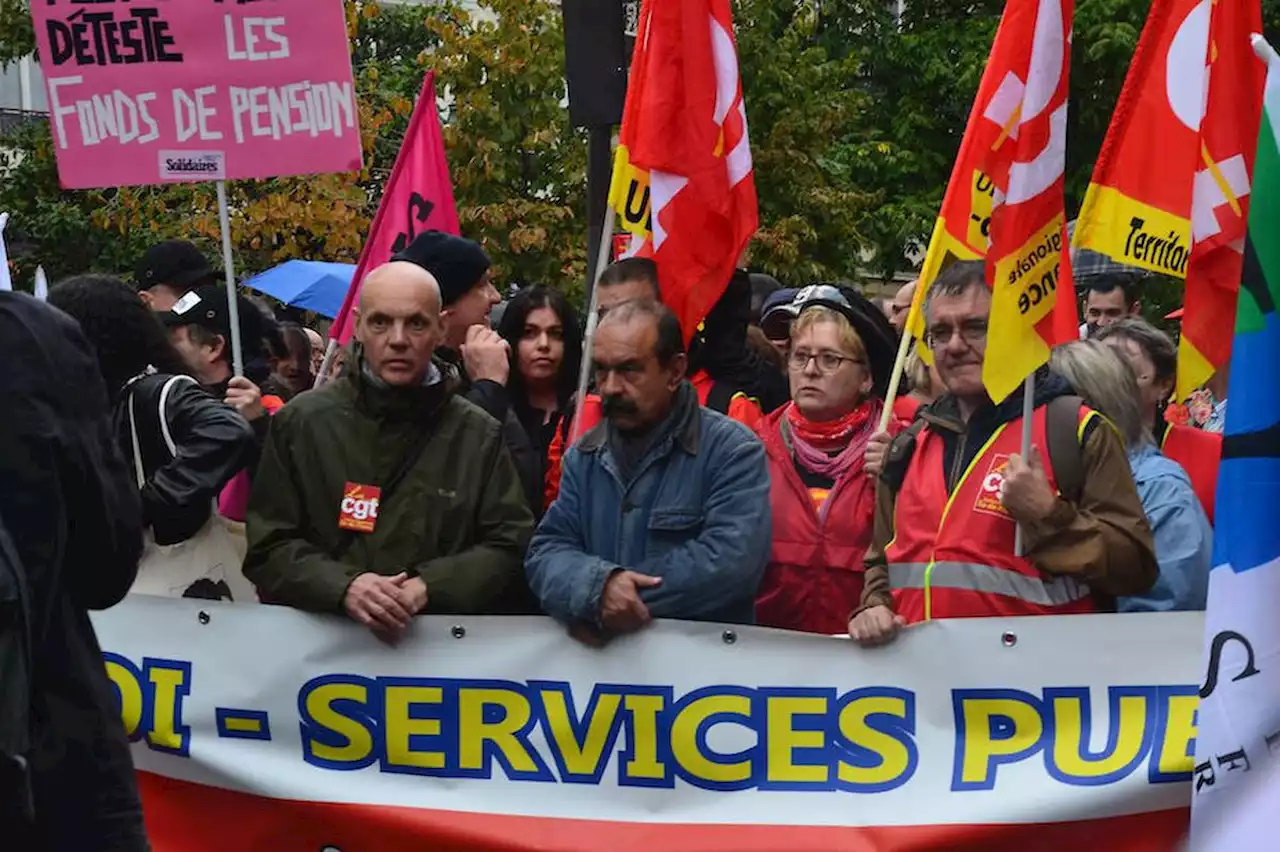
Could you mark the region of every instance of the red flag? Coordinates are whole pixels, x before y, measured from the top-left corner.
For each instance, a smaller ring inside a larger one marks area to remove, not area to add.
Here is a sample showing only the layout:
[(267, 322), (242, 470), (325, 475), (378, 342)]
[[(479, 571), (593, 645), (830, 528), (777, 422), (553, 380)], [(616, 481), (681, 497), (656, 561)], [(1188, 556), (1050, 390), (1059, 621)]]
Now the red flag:
[(736, 264), (758, 224), (754, 178), (729, 0), (643, 0), (610, 198), (624, 227), (645, 242), (642, 251), (657, 263), (664, 302), (675, 312), (688, 339), (725, 290)]
[(985, 259), (993, 294), (984, 381), (993, 400), (1002, 400), (1047, 359), (1051, 345), (1078, 337), (1066, 244), (1063, 187), (1065, 160), (1068, 77), (1073, 0), (1008, 0), (975, 101), (922, 269), (907, 326), (915, 337), (924, 337), (922, 306), (928, 289), (946, 265), (956, 259)]
[[(1250, 187), (1261, 115), (1265, 68), (1251, 49), (1250, 35), (1263, 30), (1259, 0), (1216, 0), (1212, 5), (1205, 73), (1207, 78), (1196, 165), (1192, 187), (1191, 224), (1192, 246), (1187, 266), (1187, 280), (1178, 364), (1177, 395), (1180, 401), (1230, 361), (1248, 215)], [(1186, 117), (1194, 121), (1200, 111), (1192, 101)]]
[(1254, 132), (1260, 121), (1264, 68), (1250, 50), (1250, 34), (1262, 30), (1258, 0), (1155, 0), (1123, 89), (1076, 227), (1076, 245), (1106, 254), (1119, 262), (1187, 279), (1185, 309), (1178, 363), (1176, 398), (1184, 399), (1229, 360), (1255, 147)]
[(1189, 102), (1198, 114), (1203, 92), (1203, 68), (1207, 47), (1208, 8), (1199, 0), (1154, 0), (1111, 120), (1075, 227), (1075, 246), (1109, 256), (1119, 263), (1185, 279), (1190, 243), (1191, 177), (1199, 160), (1199, 133), (1178, 115), (1187, 113)]
[(345, 301), (330, 331), (331, 337), (345, 344), (354, 330), (352, 311), (356, 303), (362, 282), (367, 273), (386, 262), (421, 232), (433, 229), (460, 236), (460, 228), (453, 196), (436, 104), (433, 71), (429, 71), (411, 117), (404, 139), (386, 186)]

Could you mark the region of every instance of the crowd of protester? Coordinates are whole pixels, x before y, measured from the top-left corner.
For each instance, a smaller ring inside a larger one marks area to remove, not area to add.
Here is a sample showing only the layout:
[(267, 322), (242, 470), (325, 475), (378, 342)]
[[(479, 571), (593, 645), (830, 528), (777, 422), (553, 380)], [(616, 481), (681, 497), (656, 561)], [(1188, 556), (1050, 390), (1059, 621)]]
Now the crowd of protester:
[[(885, 399), (917, 285), (910, 281), (881, 303), (848, 286), (823, 283), (788, 289), (772, 277), (738, 271), (699, 327), (685, 329), (663, 303), (657, 265), (638, 257), (613, 263), (597, 280), (599, 316), (585, 397), (576, 398), (585, 321), (563, 293), (547, 284), (524, 287), (503, 303), (482, 246), (464, 238), (428, 231), (364, 279), (342, 367), (315, 388), (327, 345), (320, 330), (277, 321), (265, 303), (237, 297), (243, 370), (235, 371), (230, 307), (216, 271), (194, 245), (170, 240), (145, 253), (129, 284), (111, 276), (75, 276), (50, 290), (49, 309), (22, 295), (0, 294), (5, 355), (0, 405), (26, 414), (0, 419), (8, 466), (0, 506), (0, 563), (11, 554), (32, 574), (42, 631), (62, 638), (33, 661), (53, 703), (80, 689), (100, 704), (108, 689), (85, 613), (134, 592), (281, 605), (347, 616), (393, 646), (420, 614), (550, 614), (578, 641), (600, 647), (659, 618), (716, 621), (849, 636), (864, 647), (889, 642), (905, 625), (936, 618), (1203, 609), (1205, 603), (1223, 396), (1199, 420), (1169, 416), (1177, 352), (1170, 337), (1140, 317), (1140, 279), (1129, 271), (1078, 264), (1083, 339), (1058, 347), (1034, 380), (1031, 453), (1022, 452), (1023, 390), (996, 404), (982, 384), (991, 300), (982, 262), (952, 263), (922, 299), (923, 340), (909, 348), (901, 394)], [(46, 809), (86, 772), (117, 773), (121, 800), (101, 807), (85, 830), (127, 834), (136, 821), (136, 793), (111, 759), (91, 771), (36, 750), (31, 765), (33, 807)], [(102, 755), (123, 754), (124, 742), (101, 724), (78, 730)], [(36, 738), (63, 723), (55, 708), (36, 706)], [(65, 820), (42, 831), (79, 831)]]

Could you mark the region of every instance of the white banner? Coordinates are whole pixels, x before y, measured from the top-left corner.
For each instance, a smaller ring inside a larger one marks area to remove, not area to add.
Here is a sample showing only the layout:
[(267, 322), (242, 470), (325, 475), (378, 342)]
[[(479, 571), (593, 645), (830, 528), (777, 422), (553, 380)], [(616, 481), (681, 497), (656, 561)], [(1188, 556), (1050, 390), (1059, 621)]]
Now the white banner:
[(1193, 614), (936, 621), (910, 628), (891, 647), (864, 650), (843, 639), (708, 624), (664, 622), (600, 651), (577, 645), (556, 623), (540, 618), (421, 618), (394, 649), (351, 623), (269, 607), (135, 597), (94, 619), (135, 745), (150, 828), (157, 850), (480, 849), (844, 849), (1011, 848), (1168, 849), (1185, 831), (1203, 619)]

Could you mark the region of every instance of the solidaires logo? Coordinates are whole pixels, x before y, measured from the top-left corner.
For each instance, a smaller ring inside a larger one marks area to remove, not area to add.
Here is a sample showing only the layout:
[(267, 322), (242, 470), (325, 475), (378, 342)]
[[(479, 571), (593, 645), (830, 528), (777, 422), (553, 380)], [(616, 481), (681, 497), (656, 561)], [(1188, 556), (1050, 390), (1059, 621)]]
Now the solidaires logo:
[(158, 151), (160, 179), (167, 180), (220, 180), (226, 177), (226, 159), (225, 152), (217, 151)]

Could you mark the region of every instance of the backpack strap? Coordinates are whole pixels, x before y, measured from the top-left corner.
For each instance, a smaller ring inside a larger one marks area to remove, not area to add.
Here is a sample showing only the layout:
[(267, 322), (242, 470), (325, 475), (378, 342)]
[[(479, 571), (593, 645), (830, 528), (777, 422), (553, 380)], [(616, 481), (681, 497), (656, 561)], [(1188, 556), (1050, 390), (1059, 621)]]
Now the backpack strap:
[(196, 384), (195, 379), (189, 376), (181, 375), (176, 375), (169, 378), (162, 388), (158, 405), (158, 414), (162, 435), (171, 456), (177, 456), (177, 448), (171, 434), (166, 414), (169, 395), (175, 384), (184, 381)]
[(890, 444), (884, 466), (880, 477), (895, 493), (899, 491), (904, 481), (908, 466), (916, 448), (918, 437), (928, 424), (923, 418), (916, 418), (909, 427), (894, 437)]
[(1078, 505), (1082, 496), (1085, 477), (1085, 470), (1082, 445), (1084, 434), (1080, 421), (1080, 409), (1084, 402), (1080, 396), (1068, 395), (1055, 398), (1046, 405), (1047, 454), (1060, 492), (1069, 502)]
[[(172, 436), (166, 414), (168, 399), (174, 385), (181, 381), (196, 383), (192, 377), (183, 375), (173, 375), (166, 380), (161, 390), (157, 414), (161, 433), (171, 457), (177, 457), (177, 448)], [(130, 383), (134, 386), (129, 395), (128, 406), (130, 433), (133, 456), (134, 469), (138, 487), (143, 488), (146, 483), (146, 479), (137, 427), (135, 400), (137, 392), (136, 383)]]

